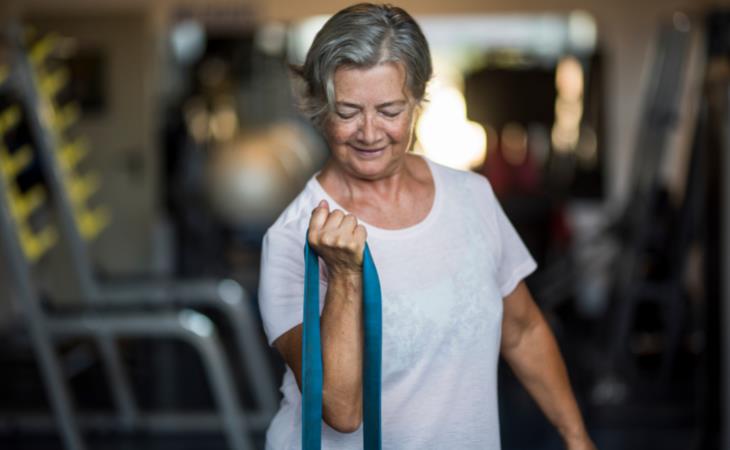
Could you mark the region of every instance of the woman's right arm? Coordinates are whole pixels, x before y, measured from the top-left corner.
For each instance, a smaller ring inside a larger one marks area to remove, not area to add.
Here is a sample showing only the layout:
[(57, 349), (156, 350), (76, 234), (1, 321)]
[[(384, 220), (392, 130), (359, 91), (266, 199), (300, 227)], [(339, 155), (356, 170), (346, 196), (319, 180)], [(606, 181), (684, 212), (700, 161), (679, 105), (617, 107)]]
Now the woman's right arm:
[[(358, 429), (362, 420), (362, 358), (363, 350), (362, 307), (362, 261), (366, 235), (365, 228), (358, 224), (355, 217), (338, 210), (330, 212), (326, 202), (322, 201), (312, 214), (309, 226), (308, 240), (310, 245), (325, 262), (329, 277), (324, 306), (320, 320), (323, 366), (323, 420), (331, 427), (340, 432), (347, 433)], [(302, 329), (301, 324), (284, 333), (273, 343), (293, 372), (301, 391)]]

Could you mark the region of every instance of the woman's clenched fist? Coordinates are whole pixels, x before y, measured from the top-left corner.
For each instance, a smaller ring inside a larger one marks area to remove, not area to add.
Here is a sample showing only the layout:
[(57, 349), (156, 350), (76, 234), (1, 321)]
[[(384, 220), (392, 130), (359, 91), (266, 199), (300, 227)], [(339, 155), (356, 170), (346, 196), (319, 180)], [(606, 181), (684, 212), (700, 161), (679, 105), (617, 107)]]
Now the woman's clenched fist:
[(363, 253), (367, 235), (365, 228), (357, 222), (355, 216), (347, 214), (340, 210), (330, 212), (328, 203), (323, 199), (312, 213), (309, 224), (308, 241), (310, 245), (324, 261), (330, 274), (335, 275), (360, 274), (362, 270)]

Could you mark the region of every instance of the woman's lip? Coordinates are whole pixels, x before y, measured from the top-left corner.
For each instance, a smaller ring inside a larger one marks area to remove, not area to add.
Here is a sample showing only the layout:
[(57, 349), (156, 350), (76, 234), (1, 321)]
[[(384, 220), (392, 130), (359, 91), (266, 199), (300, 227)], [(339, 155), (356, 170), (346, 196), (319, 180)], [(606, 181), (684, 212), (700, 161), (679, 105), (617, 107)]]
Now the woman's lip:
[(359, 152), (368, 153), (374, 153), (379, 152), (385, 149), (385, 147), (369, 149), (367, 148), (362, 148), (354, 146), (350, 147)]
[(380, 158), (384, 151), (386, 147), (379, 148), (375, 149), (365, 149), (353, 146), (350, 147), (355, 151), (356, 157), (363, 160), (374, 160)]

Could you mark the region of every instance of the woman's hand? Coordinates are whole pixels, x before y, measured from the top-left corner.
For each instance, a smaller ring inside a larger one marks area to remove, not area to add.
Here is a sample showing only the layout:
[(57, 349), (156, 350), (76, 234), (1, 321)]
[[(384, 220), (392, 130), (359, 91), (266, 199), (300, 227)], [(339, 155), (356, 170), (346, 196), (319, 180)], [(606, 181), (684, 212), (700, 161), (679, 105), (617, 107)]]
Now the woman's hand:
[(355, 216), (336, 210), (330, 212), (328, 203), (323, 199), (313, 211), (309, 224), (308, 241), (310, 245), (324, 261), (331, 276), (360, 274), (362, 270), (363, 254), (367, 234), (365, 228), (357, 223)]

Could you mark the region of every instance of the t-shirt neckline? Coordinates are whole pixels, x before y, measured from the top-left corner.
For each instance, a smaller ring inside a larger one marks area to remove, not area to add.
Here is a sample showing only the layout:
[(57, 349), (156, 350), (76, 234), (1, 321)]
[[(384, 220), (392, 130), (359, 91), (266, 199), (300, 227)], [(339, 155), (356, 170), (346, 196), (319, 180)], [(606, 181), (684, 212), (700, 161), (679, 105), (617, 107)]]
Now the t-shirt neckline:
[[(358, 219), (359, 223), (363, 224), (367, 230), (370, 236), (376, 236), (380, 238), (402, 238), (416, 234), (421, 232), (430, 226), (436, 219), (441, 208), (441, 182), (437, 168), (434, 165), (428, 158), (421, 157), (426, 163), (429, 169), (434, 185), (434, 196), (431, 207), (426, 217), (417, 223), (404, 228), (394, 229), (387, 229), (378, 227), (362, 220)], [(322, 196), (330, 205), (330, 209), (339, 209), (349, 213), (349, 211), (337, 202), (322, 186), (317, 178), (319, 171), (312, 176), (309, 182), (310, 186)]]

